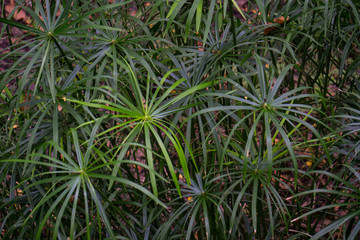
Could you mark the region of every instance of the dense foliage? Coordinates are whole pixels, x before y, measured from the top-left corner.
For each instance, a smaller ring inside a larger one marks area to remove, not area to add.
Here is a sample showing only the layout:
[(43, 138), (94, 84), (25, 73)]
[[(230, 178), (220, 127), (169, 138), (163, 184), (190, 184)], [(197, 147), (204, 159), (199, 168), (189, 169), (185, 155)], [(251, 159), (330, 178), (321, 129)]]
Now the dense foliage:
[[(360, 124), (360, 2), (355, 0), (262, 1), (208, 0), (146, 0), (141, 1), (75, 0), (16, 0), (16, 6), (9, 14), (4, 11), (7, 1), (1, 0), (1, 36), (9, 45), (0, 51), (0, 60), (7, 63), (0, 75), (0, 239), (348, 239), (360, 239), (360, 140), (359, 136)], [(26, 21), (16, 21), (13, 16), (21, 11), (26, 13)], [(14, 28), (23, 31), (20, 36), (13, 36)]]

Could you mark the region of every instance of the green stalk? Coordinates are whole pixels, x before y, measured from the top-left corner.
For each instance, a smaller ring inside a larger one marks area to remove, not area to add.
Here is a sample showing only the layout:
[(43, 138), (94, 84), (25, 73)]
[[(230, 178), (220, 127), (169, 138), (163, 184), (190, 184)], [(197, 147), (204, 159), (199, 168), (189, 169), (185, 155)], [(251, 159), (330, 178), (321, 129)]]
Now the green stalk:
[(237, 43), (236, 42), (235, 24), (233, 12), (234, 8), (233, 7), (233, 2), (230, 0), (229, 3), (230, 12), (231, 24), (232, 33), (233, 41), (234, 46), (236, 46)]

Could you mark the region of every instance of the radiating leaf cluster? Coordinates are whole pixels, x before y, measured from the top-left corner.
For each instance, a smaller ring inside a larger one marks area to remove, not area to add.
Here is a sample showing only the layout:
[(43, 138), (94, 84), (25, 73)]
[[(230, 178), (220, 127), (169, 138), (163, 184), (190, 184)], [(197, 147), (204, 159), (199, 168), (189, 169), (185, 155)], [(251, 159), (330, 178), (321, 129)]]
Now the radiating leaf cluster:
[[(0, 59), (0, 239), (349, 239), (358, 239), (360, 232), (360, 167), (359, 163), (360, 141), (360, 71), (360, 2), (348, 0), (322, 1), (199, 0), (83, 1), (45, 0), (15, 1), (15, 6), (9, 12), (8, 1), (2, 0), (1, 7)], [(27, 18), (21, 20), (14, 18), (20, 10)]]

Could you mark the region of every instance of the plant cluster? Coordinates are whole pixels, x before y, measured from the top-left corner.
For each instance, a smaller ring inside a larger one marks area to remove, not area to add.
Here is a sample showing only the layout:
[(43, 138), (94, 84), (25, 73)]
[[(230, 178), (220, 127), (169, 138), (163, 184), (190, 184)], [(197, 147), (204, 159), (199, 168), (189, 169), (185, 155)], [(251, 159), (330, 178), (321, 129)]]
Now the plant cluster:
[[(360, 71), (360, 2), (353, 0), (307, 0), (238, 1), (234, 0), (115, 0), (18, 0), (14, 9), (8, 13), (4, 12), (7, 1), (1, 0), (0, 37), (8, 42), (8, 46), (0, 50), (0, 60), (6, 63), (0, 77), (0, 239), (308, 239), (360, 239), (360, 137)], [(14, 15), (21, 11), (26, 13), (27, 21), (14, 21)], [(14, 28), (23, 31), (22, 36), (13, 36)]]

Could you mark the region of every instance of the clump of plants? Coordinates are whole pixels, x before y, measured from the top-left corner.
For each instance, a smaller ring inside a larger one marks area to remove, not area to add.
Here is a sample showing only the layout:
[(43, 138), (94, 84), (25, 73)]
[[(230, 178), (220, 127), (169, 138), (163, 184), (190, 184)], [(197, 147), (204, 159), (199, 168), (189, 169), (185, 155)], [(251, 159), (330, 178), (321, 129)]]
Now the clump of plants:
[[(360, 71), (360, 2), (348, 0), (320, 1), (274, 0), (270, 1), (202, 0), (80, 1), (44, 0), (16, 1), (10, 12), (6, 7), (8, 0), (1, 2), (1, 25), (0, 76), (0, 239), (348, 239), (360, 239), (360, 137)], [(19, 20), (14, 17), (21, 12), (27, 18)]]

